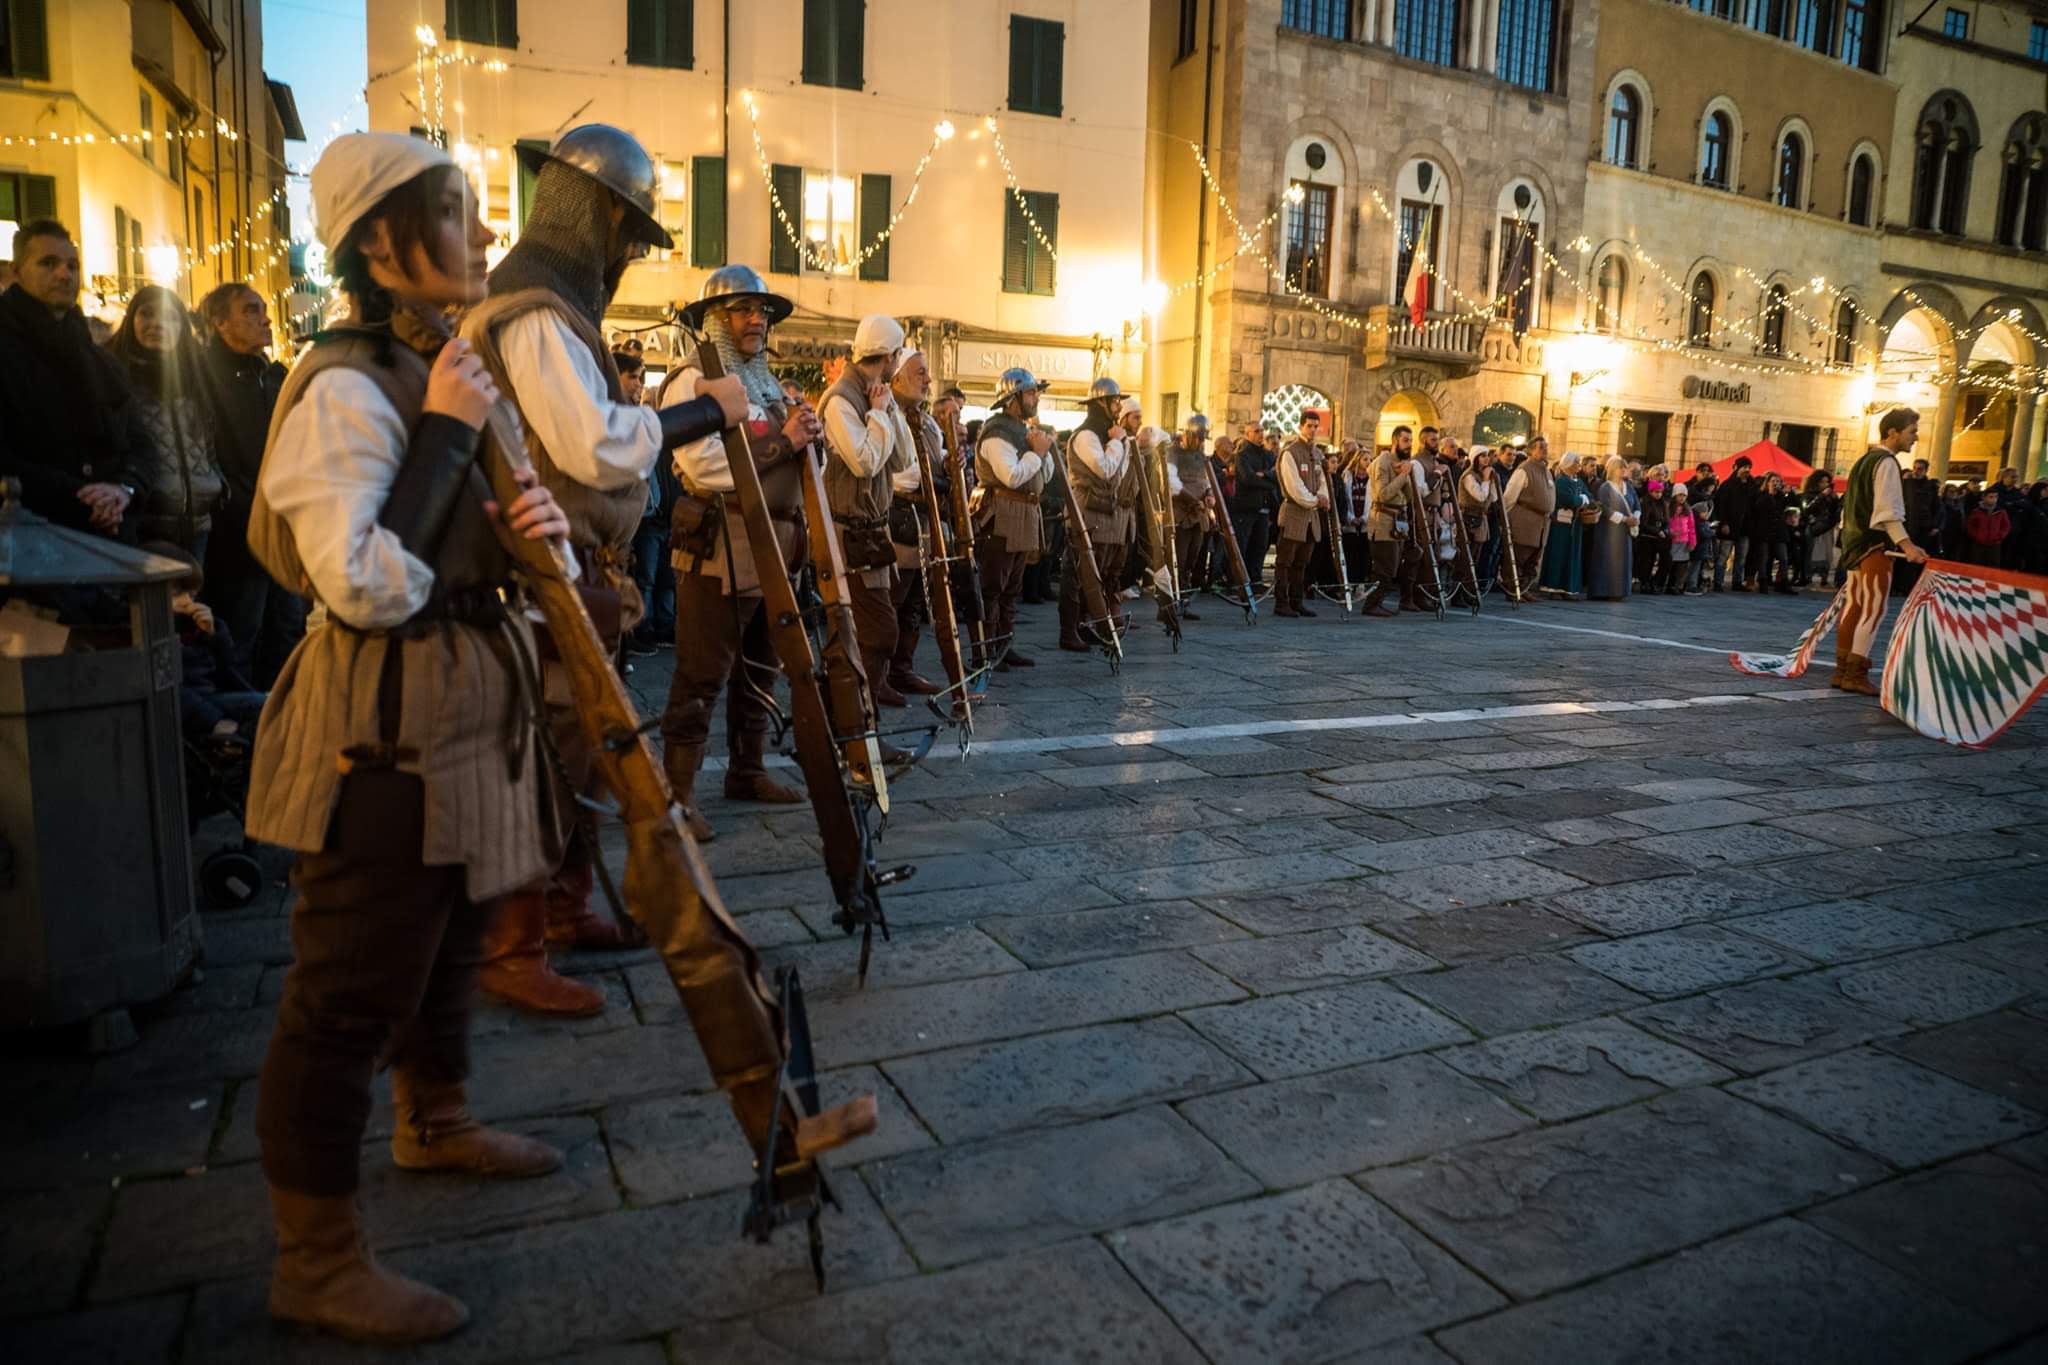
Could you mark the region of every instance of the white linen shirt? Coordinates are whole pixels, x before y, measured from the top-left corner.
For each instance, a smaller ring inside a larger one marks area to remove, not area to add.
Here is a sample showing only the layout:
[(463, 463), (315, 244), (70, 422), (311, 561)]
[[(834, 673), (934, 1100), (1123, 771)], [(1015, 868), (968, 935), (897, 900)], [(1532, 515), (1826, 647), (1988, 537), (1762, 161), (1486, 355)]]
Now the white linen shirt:
[(872, 478), (886, 468), (893, 473), (902, 470), (911, 461), (911, 437), (900, 407), (892, 404), (870, 409), (863, 421), (846, 398), (835, 394), (825, 401), (824, 424), (827, 443), (833, 453), (859, 478)]
[(1106, 444), (1092, 431), (1083, 428), (1076, 430), (1070, 439), (1069, 452), (1084, 464), (1104, 483), (1114, 484), (1121, 479), (1128, 462), (1126, 443), (1120, 437), (1112, 436)]
[(1318, 505), (1318, 495), (1310, 490), (1301, 475), (1295, 460), (1283, 452), (1278, 462), (1280, 480), (1283, 492), (1292, 503), (1305, 509), (1315, 509)]
[(560, 472), (579, 483), (603, 492), (625, 488), (649, 476), (663, 448), (659, 414), (648, 406), (612, 401), (604, 377), (583, 341), (548, 309), (535, 308), (516, 316), (499, 331), (499, 346), (513, 391), (510, 396)]
[(1041, 471), (1043, 460), (1039, 454), (1028, 449), (1021, 452), (1009, 442), (998, 436), (985, 436), (977, 447), (977, 455), (987, 463), (996, 480), (1009, 489), (1018, 489), (1032, 481)]

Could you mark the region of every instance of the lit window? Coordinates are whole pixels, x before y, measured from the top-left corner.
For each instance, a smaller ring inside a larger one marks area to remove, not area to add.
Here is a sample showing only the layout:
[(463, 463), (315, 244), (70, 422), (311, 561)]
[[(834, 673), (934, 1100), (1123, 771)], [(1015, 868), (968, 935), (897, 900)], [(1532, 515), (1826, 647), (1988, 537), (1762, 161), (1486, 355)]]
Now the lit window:
[(836, 175), (820, 170), (805, 170), (803, 181), (803, 220), (799, 228), (807, 244), (804, 265), (808, 269), (844, 268), (856, 251), (855, 182), (851, 176)]

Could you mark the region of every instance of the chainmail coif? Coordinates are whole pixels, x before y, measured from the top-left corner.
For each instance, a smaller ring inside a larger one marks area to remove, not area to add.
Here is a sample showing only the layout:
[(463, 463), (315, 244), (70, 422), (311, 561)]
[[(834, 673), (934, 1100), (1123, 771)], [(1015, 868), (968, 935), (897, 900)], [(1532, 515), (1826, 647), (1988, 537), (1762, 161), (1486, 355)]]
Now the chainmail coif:
[(555, 292), (601, 331), (603, 315), (624, 264), (611, 269), (612, 229), (610, 218), (610, 192), (583, 173), (552, 160), (543, 165), (537, 177), (530, 211), (518, 240), (489, 277), (490, 293), (501, 294), (540, 287)]
[(714, 306), (707, 309), (703, 321), (702, 334), (712, 342), (728, 376), (739, 378), (751, 402), (767, 412), (780, 413), (786, 406), (780, 382), (769, 367), (766, 348), (750, 360), (743, 357), (734, 339), (723, 309)]

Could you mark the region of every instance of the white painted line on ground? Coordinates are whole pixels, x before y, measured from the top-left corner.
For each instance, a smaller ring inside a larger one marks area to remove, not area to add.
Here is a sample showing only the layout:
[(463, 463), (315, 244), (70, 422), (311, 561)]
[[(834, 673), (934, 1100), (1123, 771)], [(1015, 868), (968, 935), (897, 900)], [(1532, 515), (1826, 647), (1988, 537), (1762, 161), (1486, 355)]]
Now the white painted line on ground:
[[(1146, 745), (1299, 733), (1370, 730), (1554, 716), (1666, 711), (1699, 707), (1734, 705), (1766, 700), (1811, 700), (1838, 695), (1832, 689), (1704, 695), (1699, 697), (1540, 703), (1443, 711), (1261, 721), (1194, 727), (1133, 730), (1119, 732), (977, 741), (972, 754), (1033, 754), (1108, 747), (1141, 747)], [(724, 759), (708, 758), (704, 764), (705, 771), (723, 771)], [(776, 755), (767, 759), (772, 766), (794, 766), (792, 759)], [(943, 734), (933, 751), (936, 756), (950, 746)]]

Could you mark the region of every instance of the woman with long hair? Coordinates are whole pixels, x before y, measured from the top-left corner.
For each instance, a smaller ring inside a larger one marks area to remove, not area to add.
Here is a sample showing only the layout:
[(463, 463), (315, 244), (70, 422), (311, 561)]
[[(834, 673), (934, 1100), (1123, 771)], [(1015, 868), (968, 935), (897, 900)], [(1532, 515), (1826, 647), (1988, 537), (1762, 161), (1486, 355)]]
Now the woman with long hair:
[[(374, 1070), (389, 1065), (396, 1115), (390, 1151), (400, 1169), (525, 1178), (558, 1169), (562, 1154), (537, 1140), (483, 1127), (465, 1108), (470, 999), (492, 900), (545, 874), (559, 849), (526, 694), (535, 643), (502, 534), (559, 539), (568, 521), (526, 462), (517, 424), (475, 353), (448, 333), (448, 311), (484, 297), (486, 227), (465, 178), (439, 147), (401, 134), (348, 134), (333, 140), (310, 176), (318, 224), (351, 313), (299, 361), (282, 390), (249, 521), (249, 546), (270, 574), (326, 609), (281, 670), (257, 731), (247, 812), (249, 835), (297, 851), (290, 968), (262, 1075), (255, 1119), (278, 1237), (269, 1304), (272, 1316), (387, 1345), (436, 1339), (462, 1326), (468, 1310), (449, 1295), (380, 1267), (368, 1250), (355, 1199)], [(488, 439), (512, 462), (526, 491), (504, 509), (478, 498), (477, 454)]]
[(1834, 550), (1840, 519), (1841, 500), (1835, 491), (1833, 474), (1826, 470), (1816, 470), (1805, 482), (1801, 495), (1801, 528), (1804, 534), (1804, 557), (1795, 567), (1795, 581), (1801, 587), (1816, 579), (1821, 587), (1832, 587)]
[(106, 348), (125, 369), (134, 393), (138, 415), (150, 435), (156, 455), (133, 511), (141, 540), (170, 542), (203, 561), (212, 517), (226, 500), (227, 486), (219, 464), (214, 418), (203, 387), (200, 350), (182, 302), (169, 290), (154, 284), (138, 288)]

